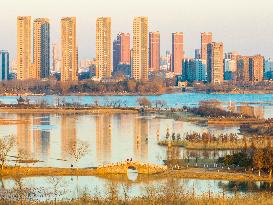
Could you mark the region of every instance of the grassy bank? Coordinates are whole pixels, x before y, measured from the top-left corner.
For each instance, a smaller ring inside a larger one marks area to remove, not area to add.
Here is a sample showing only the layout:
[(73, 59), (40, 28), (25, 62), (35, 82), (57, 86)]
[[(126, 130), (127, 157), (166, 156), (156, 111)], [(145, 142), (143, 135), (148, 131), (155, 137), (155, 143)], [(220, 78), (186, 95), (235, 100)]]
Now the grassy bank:
[(20, 204), (23, 205), (27, 204), (38, 205), (53, 205), (51, 204), (60, 205), (243, 205), (272, 205), (273, 201), (272, 197), (272, 193), (254, 193), (250, 195), (240, 195), (236, 194), (232, 197), (227, 197), (224, 193), (222, 194), (212, 196), (211, 193), (205, 193), (201, 196), (197, 196), (193, 193), (186, 193), (183, 188), (178, 185), (173, 185), (173, 183), (170, 183), (158, 188), (150, 186), (144, 187), (144, 194), (139, 197), (130, 197), (127, 190), (123, 191), (123, 193), (119, 194), (116, 187), (113, 185), (108, 185), (107, 190), (106, 196), (102, 196), (98, 194), (92, 195), (87, 194), (89, 193), (81, 193), (81, 195), (75, 199), (71, 200), (47, 200), (42, 202), (32, 201), (24, 198), (25, 193), (21, 195), (20, 202), (9, 199), (0, 199), (0, 205), (16, 205)]
[[(200, 168), (187, 168), (189, 169), (177, 170), (169, 170), (161, 173), (155, 174), (150, 174), (149, 177), (152, 180), (167, 178), (171, 177), (174, 178), (205, 179), (225, 180), (240, 181), (266, 181), (273, 182), (273, 179), (267, 176), (259, 176), (253, 173), (233, 172), (221, 171), (210, 171), (206, 169)], [(19, 167), (15, 168), (7, 168), (1, 171), (1, 176), (6, 178), (21, 177), (29, 177), (52, 176), (99, 176), (104, 178), (113, 179), (118, 176), (122, 176), (122, 174), (111, 175), (107, 174), (102, 174), (101, 172), (97, 172), (96, 169), (86, 169), (78, 168), (80, 169), (75, 168), (71, 169), (72, 168), (50, 168), (46, 167), (44, 168), (38, 167), (40, 168), (26, 167)]]

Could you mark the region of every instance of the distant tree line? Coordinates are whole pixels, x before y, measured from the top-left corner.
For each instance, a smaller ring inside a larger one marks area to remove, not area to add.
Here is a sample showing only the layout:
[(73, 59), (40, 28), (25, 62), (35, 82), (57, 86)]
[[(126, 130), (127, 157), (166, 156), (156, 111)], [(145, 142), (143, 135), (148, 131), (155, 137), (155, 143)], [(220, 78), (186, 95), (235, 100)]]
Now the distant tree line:
[(202, 117), (215, 118), (234, 118), (250, 118), (250, 116), (242, 114), (236, 113), (229, 111), (224, 110), (216, 107), (202, 106), (202, 105), (198, 107), (188, 108), (190, 107), (184, 107), (186, 110), (194, 114)]
[(192, 84), (192, 88), (193, 87), (195, 91), (200, 92), (212, 93), (215, 92), (238, 92), (238, 93), (246, 91), (253, 91), (260, 90), (264, 92), (273, 92), (273, 83), (272, 81), (252, 82), (228, 81), (230, 82), (227, 82), (219, 84), (206, 84), (201, 82), (195, 83)]
[(89, 79), (80, 81), (62, 82), (58, 81), (52, 78), (53, 79), (43, 81), (31, 80), (21, 81), (17, 80), (1, 82), (0, 85), (0, 93), (17, 94), (29, 93), (36, 94), (56, 94), (61, 95), (77, 93), (107, 94), (125, 93), (142, 94), (161, 94), (167, 92), (171, 89), (170, 86), (172, 86), (172, 82), (168, 80), (163, 80), (162, 78), (158, 78), (148, 81), (137, 81), (133, 79), (126, 80), (122, 80), (114, 81), (116, 80), (102, 81), (94, 81)]

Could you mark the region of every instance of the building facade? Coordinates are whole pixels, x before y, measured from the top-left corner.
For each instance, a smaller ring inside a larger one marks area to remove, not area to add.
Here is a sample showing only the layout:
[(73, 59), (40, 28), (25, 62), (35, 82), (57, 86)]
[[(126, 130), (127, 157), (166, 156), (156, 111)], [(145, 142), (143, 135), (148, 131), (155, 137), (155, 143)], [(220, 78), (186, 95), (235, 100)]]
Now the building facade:
[(273, 61), (269, 58), (265, 60), (264, 73), (264, 79), (267, 80), (272, 80), (273, 78)]
[(9, 52), (4, 50), (1, 50), (0, 53), (0, 81), (4, 81), (9, 80)]
[(236, 71), (237, 75), (236, 80), (239, 81), (248, 82), (250, 81), (249, 68), (249, 62), (250, 58), (247, 56), (242, 56), (238, 58), (237, 63), (237, 73)]
[(17, 79), (22, 80), (26, 80), (30, 78), (31, 78), (30, 72), (31, 66), (31, 17), (29, 16), (20, 16), (18, 17), (17, 18)]
[(236, 79), (237, 63), (235, 60), (229, 59), (224, 59), (224, 80), (234, 80)]
[(159, 71), (160, 67), (160, 34), (157, 30), (157, 32), (150, 32), (149, 35), (149, 67), (151, 71)]
[(49, 78), (50, 74), (50, 27), (49, 20), (46, 18), (39, 18), (34, 20), (33, 27), (33, 69), (31, 73), (31, 78), (36, 79), (40, 79)]
[(212, 43), (212, 33), (210, 32), (205, 32), (201, 33), (201, 58), (202, 60), (207, 61), (207, 48), (208, 44)]
[(109, 17), (98, 17), (96, 21), (96, 78), (98, 79), (109, 78), (111, 77), (112, 69), (112, 61), (111, 40), (111, 18)]
[(254, 82), (259, 82), (263, 81), (264, 69), (264, 57), (260, 55), (255, 55), (250, 58), (249, 65), (249, 72), (250, 80)]
[(65, 17), (61, 19), (61, 49), (62, 53), (61, 72), (61, 81), (74, 81), (78, 80), (78, 49), (76, 43), (76, 17)]
[(209, 43), (207, 47), (207, 79), (209, 83), (222, 83), (224, 79), (224, 75), (223, 68), (224, 70), (223, 61), (223, 43), (219, 43), (213, 42), (211, 43)]
[(172, 72), (173, 72), (177, 75), (181, 75), (182, 73), (182, 62), (184, 58), (184, 36), (183, 32), (175, 32), (177, 33), (172, 33)]
[(113, 43), (113, 71), (114, 73), (117, 72), (117, 69), (119, 65), (130, 65), (130, 34), (128, 33), (118, 33), (117, 37), (116, 38)]
[(148, 28), (148, 17), (140, 16), (142, 17), (135, 17), (133, 21), (133, 47), (132, 56), (133, 54), (132, 61), (132, 77), (137, 80), (148, 80)]
[(184, 58), (182, 68), (183, 66), (183, 71), (182, 80), (185, 81), (192, 82), (197, 81), (201, 81), (205, 82), (206, 80), (206, 62), (201, 59), (185, 59)]

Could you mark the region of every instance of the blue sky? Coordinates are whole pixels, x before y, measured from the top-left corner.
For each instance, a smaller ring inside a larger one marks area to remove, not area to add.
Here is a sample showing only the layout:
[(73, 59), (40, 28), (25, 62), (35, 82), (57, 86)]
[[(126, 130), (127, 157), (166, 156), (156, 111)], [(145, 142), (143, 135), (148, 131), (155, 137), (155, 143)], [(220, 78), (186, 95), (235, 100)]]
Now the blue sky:
[(132, 33), (132, 21), (134, 16), (139, 16), (144, 15), (149, 17), (149, 30), (153, 32), (157, 30), (161, 32), (161, 52), (163, 53), (171, 48), (171, 33), (178, 31), (184, 32), (185, 38), (185, 51), (187, 56), (193, 56), (195, 48), (200, 48), (200, 32), (207, 31), (213, 31), (215, 41), (223, 41), (224, 45), (225, 51), (237, 51), (244, 55), (252, 55), (260, 53), (268, 57), (273, 57), (273, 0), (165, 0), (11, 0), (1, 2), (0, 23), (1, 27), (0, 38), (0, 49), (6, 49), (10, 51), (12, 59), (16, 55), (16, 18), (20, 15), (28, 15), (32, 16), (32, 20), (39, 17), (48, 17), (51, 22), (51, 42), (58, 42), (60, 34), (60, 18), (64, 16), (77, 16), (77, 40), (79, 48), (79, 59), (93, 58), (95, 55), (95, 21), (98, 16), (108, 16), (112, 17), (112, 38), (120, 31)]

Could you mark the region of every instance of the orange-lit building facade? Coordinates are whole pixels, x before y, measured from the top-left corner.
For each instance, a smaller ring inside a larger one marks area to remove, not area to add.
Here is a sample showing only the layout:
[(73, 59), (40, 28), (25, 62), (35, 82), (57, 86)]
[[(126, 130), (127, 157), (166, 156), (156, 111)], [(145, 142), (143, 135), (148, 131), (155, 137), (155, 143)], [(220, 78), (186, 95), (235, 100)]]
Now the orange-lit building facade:
[(181, 75), (182, 73), (182, 61), (184, 58), (184, 36), (183, 32), (175, 32), (177, 33), (172, 33), (172, 72), (173, 72), (177, 75)]
[(208, 43), (207, 52), (207, 79), (209, 83), (222, 83), (224, 79), (224, 74), (223, 51), (223, 43), (219, 43), (213, 42), (209, 44)]
[(249, 72), (250, 80), (254, 82), (258, 82), (263, 81), (264, 67), (264, 57), (260, 55), (256, 55), (252, 57), (251, 56), (249, 63)]
[(201, 58), (202, 60), (207, 61), (207, 45), (210, 43), (212, 43), (212, 33), (210, 32), (205, 32), (201, 33)]
[(158, 71), (160, 68), (160, 34), (157, 30), (157, 32), (150, 32), (149, 35), (149, 67), (150, 71)]

